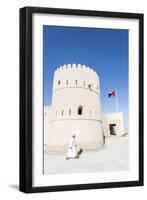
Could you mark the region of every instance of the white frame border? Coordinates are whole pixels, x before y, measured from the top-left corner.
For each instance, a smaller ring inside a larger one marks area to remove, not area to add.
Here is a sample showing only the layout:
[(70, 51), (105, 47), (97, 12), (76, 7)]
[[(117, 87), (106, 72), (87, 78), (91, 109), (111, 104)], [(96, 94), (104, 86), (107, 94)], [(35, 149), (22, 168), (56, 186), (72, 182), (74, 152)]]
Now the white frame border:
[[(32, 162), (33, 170), (32, 168), (33, 176), (33, 186), (42, 186), (65, 185), (79, 184), (96, 183), (115, 182), (128, 181), (134, 181), (139, 180), (139, 132), (138, 134), (139, 126), (139, 107), (136, 106), (139, 105), (139, 59), (139, 19), (125, 19), (102, 17), (74, 16), (69, 15), (47, 14), (33, 14), (33, 36), (32, 34), (33, 42), (32, 46), (33, 52), (33, 108), (33, 158)], [(130, 167), (129, 171), (106, 172), (88, 173), (69, 174), (47, 175), (43, 175), (43, 116), (43, 51), (43, 25), (47, 25), (62, 26), (103, 28), (124, 29), (129, 29), (129, 145)]]

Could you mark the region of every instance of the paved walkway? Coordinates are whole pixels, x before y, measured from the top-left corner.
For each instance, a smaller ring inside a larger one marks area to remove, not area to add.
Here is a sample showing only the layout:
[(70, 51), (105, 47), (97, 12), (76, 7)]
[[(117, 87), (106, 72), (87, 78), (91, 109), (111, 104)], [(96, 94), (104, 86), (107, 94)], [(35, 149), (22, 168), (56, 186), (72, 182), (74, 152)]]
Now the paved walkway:
[(129, 147), (128, 136), (121, 137), (113, 136), (106, 139), (106, 143), (104, 147), (98, 151), (94, 151), (84, 152), (81, 155), (79, 159), (75, 159), (65, 160), (66, 156), (67, 155), (49, 154), (45, 154), (44, 161), (44, 173), (47, 174), (55, 174), (76, 173), (93, 172), (104, 171), (108, 171), (127, 170), (129, 167)]

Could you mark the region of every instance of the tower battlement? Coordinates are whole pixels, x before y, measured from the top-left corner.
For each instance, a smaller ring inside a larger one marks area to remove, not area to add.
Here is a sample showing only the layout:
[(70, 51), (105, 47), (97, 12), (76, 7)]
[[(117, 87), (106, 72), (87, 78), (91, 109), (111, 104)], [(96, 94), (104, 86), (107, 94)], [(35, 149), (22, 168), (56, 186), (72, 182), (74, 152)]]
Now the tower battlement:
[(76, 87), (77, 88), (79, 87), (85, 89), (89, 89), (92, 91), (98, 93), (96, 94), (100, 94), (100, 91), (99, 86), (100, 88), (99, 82), (99, 78), (97, 74), (93, 69), (88, 66), (79, 64), (66, 64), (68, 65), (64, 65), (57, 68), (54, 74), (53, 91), (53, 92), (59, 89), (64, 88)]
[(74, 64), (65, 64), (62, 66), (61, 66), (56, 69), (56, 72), (66, 69), (81, 69), (82, 71), (82, 69), (90, 71), (96, 73), (93, 69), (88, 66), (87, 66), (83, 64), (78, 64), (72, 63)]

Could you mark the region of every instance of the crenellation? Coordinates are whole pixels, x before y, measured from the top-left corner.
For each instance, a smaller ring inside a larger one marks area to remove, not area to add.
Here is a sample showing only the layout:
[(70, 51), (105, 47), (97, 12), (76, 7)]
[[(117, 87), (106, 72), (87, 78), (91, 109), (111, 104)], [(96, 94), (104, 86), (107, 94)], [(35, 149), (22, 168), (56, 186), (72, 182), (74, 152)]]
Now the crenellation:
[(74, 64), (76, 63), (72, 64), (72, 68), (76, 68), (76, 64)]
[(77, 66), (74, 62), (74, 64), (64, 64), (64, 65), (57, 68), (54, 74), (55, 75), (54, 78), (53, 91), (55, 91), (58, 89), (64, 88), (66, 87), (70, 88), (71, 87), (80, 87), (84, 89), (90, 89), (91, 93), (92, 91), (97, 93), (100, 94), (99, 87), (99, 78), (95, 71), (88, 66), (86, 68), (86, 65), (77, 64)]
[(78, 63), (77, 68), (81, 68), (81, 64), (79, 64)]
[(63, 66), (59, 66), (55, 71), (55, 72), (64, 71), (65, 70), (66, 72), (67, 68), (69, 70), (75, 70), (75, 68), (78, 72), (80, 69), (80, 73), (83, 69), (83, 72), (88, 72), (86, 73), (91, 72), (92, 72), (92, 73), (97, 75), (97, 73), (90, 67), (83, 64), (78, 64), (72, 63), (74, 64), (64, 64)]
[(71, 68), (71, 64), (68, 64), (67, 67), (69, 70)]
[(63, 68), (64, 69), (68, 68), (67, 67), (64, 63)]
[(82, 65), (82, 68), (85, 69), (86, 69), (86, 65)]

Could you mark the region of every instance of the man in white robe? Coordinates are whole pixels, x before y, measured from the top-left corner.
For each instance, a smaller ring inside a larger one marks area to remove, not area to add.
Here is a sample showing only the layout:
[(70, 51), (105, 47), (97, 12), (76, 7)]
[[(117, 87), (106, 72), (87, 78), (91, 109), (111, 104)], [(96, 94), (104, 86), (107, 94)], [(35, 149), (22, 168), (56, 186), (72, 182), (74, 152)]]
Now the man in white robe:
[(68, 151), (66, 159), (75, 158), (79, 158), (79, 156), (77, 154), (76, 150), (76, 146), (75, 135), (73, 135), (71, 139), (70, 139)]

